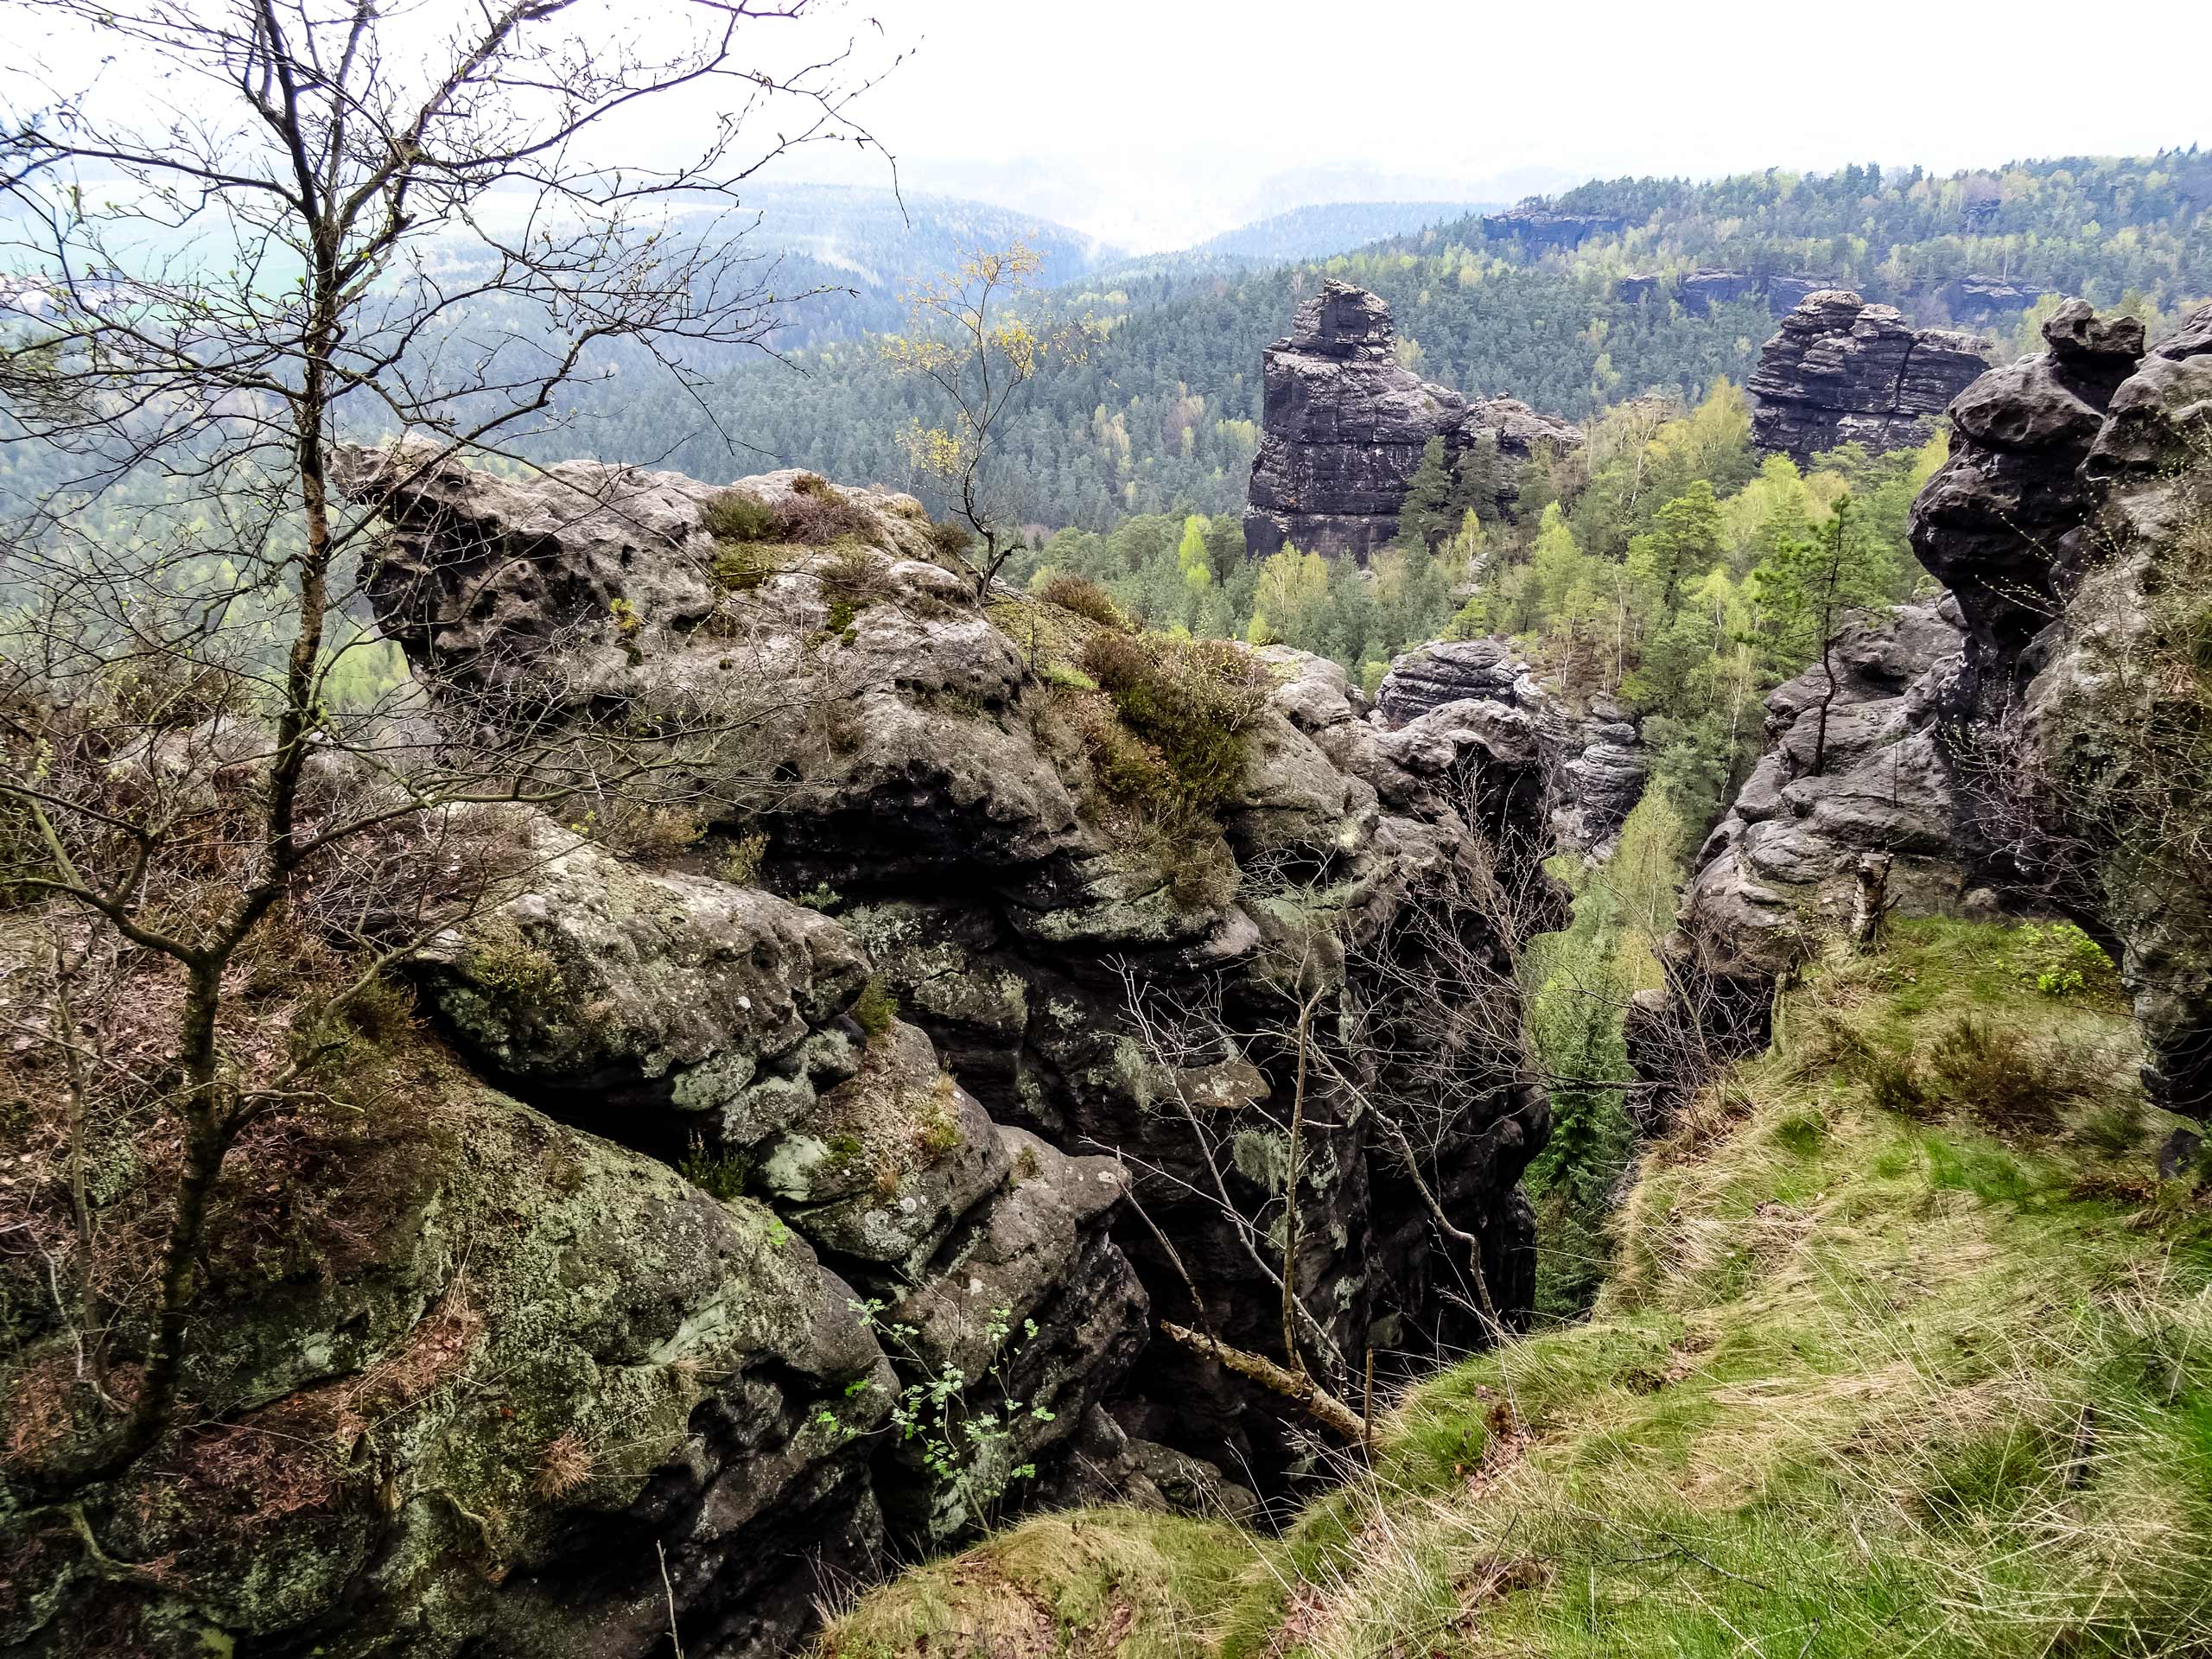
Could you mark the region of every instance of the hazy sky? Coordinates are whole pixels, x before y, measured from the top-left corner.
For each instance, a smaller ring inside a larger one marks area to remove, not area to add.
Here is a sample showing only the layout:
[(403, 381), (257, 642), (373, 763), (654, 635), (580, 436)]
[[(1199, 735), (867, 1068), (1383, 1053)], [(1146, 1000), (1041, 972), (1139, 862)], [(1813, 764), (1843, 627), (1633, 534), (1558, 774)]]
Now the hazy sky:
[[(1618, 173), (1711, 175), (1771, 166), (1824, 168), (1858, 160), (1948, 169), (2068, 152), (2122, 153), (2212, 141), (2212, 0), (2142, 0), (2117, 10), (2085, 0), (1955, 0), (1851, 10), (1757, 0), (818, 0), (813, 17), (747, 23), (742, 62), (777, 73), (852, 40), (859, 69), (906, 56), (854, 110), (897, 158), (907, 188), (994, 200), (1141, 251), (1185, 245), (1244, 221), (1319, 200), (1497, 200)], [(38, 103), (12, 84), (26, 73), (56, 86), (93, 86), (123, 111), (207, 96), (156, 57), (117, 55), (111, 39), (2, 0), (12, 54), (0, 68), (0, 102)], [(549, 26), (604, 48), (626, 34), (650, 44), (709, 14), (673, 0), (581, 0)], [(629, 156), (696, 142), (730, 92), (721, 85), (682, 108), (654, 104), (611, 142)], [(442, 35), (477, 15), (475, 0), (385, 0), (385, 26), (396, 41)], [(768, 177), (888, 183), (881, 162), (836, 144), (785, 159)], [(213, 11), (237, 0), (190, 0)]]
[(1121, 0), (1104, 5), (1046, 0), (953, 0), (924, 5), (855, 0), (837, 25), (920, 49), (861, 105), (914, 188), (991, 196), (1140, 246), (1175, 245), (1304, 199), (1384, 193), (1479, 200), (1624, 171), (1707, 175), (1776, 165), (1821, 168), (1860, 159), (1948, 169), (2029, 156), (2132, 152), (2212, 141), (2212, 2), (2144, 0), (2124, 8), (1967, 1), (1846, 10), (1749, 0), (1427, 3), (1392, 0)]

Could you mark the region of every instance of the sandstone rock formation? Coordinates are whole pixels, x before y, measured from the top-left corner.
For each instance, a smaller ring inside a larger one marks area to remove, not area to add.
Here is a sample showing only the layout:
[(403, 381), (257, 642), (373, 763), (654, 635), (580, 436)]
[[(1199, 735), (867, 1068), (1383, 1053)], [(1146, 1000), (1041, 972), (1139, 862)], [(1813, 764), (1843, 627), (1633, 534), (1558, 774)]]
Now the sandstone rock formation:
[[(1262, 653), (1244, 767), (1205, 832), (1160, 836), (1103, 769), (1103, 745), (1133, 743), (1109, 696), (1044, 660), (1097, 625), (1011, 599), (980, 609), (935, 555), (916, 504), (785, 472), (745, 481), (775, 512), (836, 518), (836, 543), (716, 543), (700, 518), (721, 491), (676, 475), (575, 463), (517, 482), (405, 451), (348, 451), (342, 479), (392, 525), (366, 582), (386, 631), (440, 680), (438, 717), (589, 730), (593, 720), (728, 734), (685, 753), (705, 802), (692, 828), (639, 856), (521, 812), (502, 831), (529, 853), (529, 878), (503, 905), (430, 943), (414, 969), (443, 1056), (498, 1112), (633, 1172), (638, 1203), (681, 1194), (668, 1251), (707, 1250), (697, 1290), (663, 1284), (662, 1256), (640, 1256), (625, 1336), (691, 1387), (668, 1442), (589, 1493), (590, 1529), (552, 1497), (515, 1498), (557, 1541), (524, 1560), (490, 1539), (463, 1617), (426, 1610), (421, 1578), (337, 1574), (267, 1627), (321, 1630), (342, 1603), (366, 1632), (416, 1621), (419, 1653), (547, 1651), (521, 1608), (534, 1596), (594, 1599), (594, 1654), (645, 1654), (664, 1630), (650, 1546), (665, 1541), (686, 1652), (751, 1656), (790, 1638), (814, 1584), (810, 1552), (862, 1565), (882, 1530), (925, 1542), (972, 1529), (1014, 1468), (1035, 1464), (1041, 1491), (1232, 1493), (1206, 1459), (1263, 1486), (1281, 1480), (1294, 1452), (1281, 1402), (1148, 1332), (1155, 1317), (1206, 1319), (1228, 1342), (1279, 1348), (1281, 1304), (1265, 1230), (1285, 1200), (1288, 996), (1319, 993), (1332, 1034), (1377, 995), (1405, 918), (1445, 875), (1481, 880), (1471, 827), (1540, 813), (1545, 761), (1528, 715), (1463, 701), (1384, 729), (1332, 665), (1281, 648)], [(1317, 1360), (1479, 1342), (1464, 1254), (1438, 1249), (1430, 1201), (1479, 1242), (1483, 1282), (1509, 1321), (1530, 1305), (1532, 1219), (1514, 1184), (1548, 1134), (1548, 1110), (1507, 1054), (1469, 1053), (1481, 1103), (1408, 1097), (1386, 1052), (1331, 1051), (1330, 1072), (1297, 1169), (1301, 1316)], [(919, 1441), (877, 1431), (893, 1397), (953, 1368), (965, 1377), (962, 1410), (991, 1411), (1007, 1431), (950, 1481)], [(1177, 1006), (1222, 1011), (1211, 1047), (1147, 1048), (1130, 1037), (1125, 975)], [(582, 1217), (531, 1198), (591, 1263), (639, 1224), (618, 1205)], [(501, 1344), (561, 1344), (581, 1311), (480, 1306)], [(775, 1316), (749, 1314), (754, 1243), (804, 1265), (810, 1290), (760, 1268)], [(416, 1559), (441, 1573), (461, 1521), (427, 1498)], [(1379, 1114), (1434, 1113), (1414, 1171)], [(1467, 951), (1504, 958), (1484, 918), (1444, 917)], [(726, 1365), (714, 1344), (742, 1342), (783, 1359)], [(533, 1458), (556, 1436), (558, 1401), (532, 1418)], [(617, 1536), (629, 1554), (575, 1567)]]
[(1580, 715), (1568, 710), (1503, 639), (1433, 642), (1395, 659), (1377, 690), (1374, 721), (1386, 730), (1396, 730), (1448, 704), (1471, 700), (1508, 710), (1530, 731), (1543, 771), (1545, 817), (1555, 845), (1562, 851), (1599, 859), (1608, 855), (1622, 824), (1641, 795), (1648, 769), (1633, 711), (1601, 695)]
[(1738, 982), (1780, 978), (1821, 931), (1833, 931), (1850, 912), (1858, 858), (1866, 854), (1889, 856), (1888, 895), (1914, 914), (1955, 913), (1970, 887), (1966, 858), (1955, 842), (1952, 782), (1940, 721), (1948, 672), (1955, 671), (1961, 637), (1950, 607), (1919, 606), (1847, 626), (1834, 653), (1837, 672), (1832, 696), (1825, 672), (1818, 666), (1776, 690), (1767, 699), (1770, 747), (1702, 848), (1682, 905), (1682, 926), (1698, 945), (1698, 967), (1707, 975)]
[[(805, 1618), (822, 1572), (868, 1571), (883, 1538), (870, 1462), (894, 1394), (894, 1374), (844, 1284), (763, 1205), (714, 1198), (663, 1163), (548, 1118), (468, 1077), (435, 1049), (409, 1039), (351, 1065), (373, 1114), (306, 1114), (278, 1130), (307, 1178), (279, 1197), (230, 1198), (231, 1242), (207, 1260), (187, 1382), (192, 1412), (122, 1476), (78, 1493), (110, 1552), (86, 1554), (64, 1514), (9, 1510), (0, 1528), (0, 1644), (11, 1652), (126, 1654), (159, 1659), (222, 1652), (583, 1658), (652, 1652), (677, 1618), (687, 1652), (772, 1659)], [(10, 1482), (35, 1470), (33, 1436), (13, 1436)]]
[(1834, 286), (1821, 278), (1719, 268), (1699, 268), (1670, 278), (1658, 274), (1629, 276), (1617, 280), (1613, 289), (1617, 299), (1642, 305), (1670, 283), (1685, 310), (1703, 315), (1714, 305), (1751, 300), (1762, 302), (1777, 318), (1785, 316), (1812, 294)]
[[(1837, 289), (1837, 283), (1823, 278), (1722, 268), (1700, 268), (1671, 276), (1659, 273), (1632, 274), (1615, 280), (1614, 297), (1627, 303), (1643, 304), (1670, 285), (1685, 309), (1701, 315), (1714, 304), (1757, 299), (1780, 320), (1819, 291)], [(1931, 302), (1948, 319), (1980, 323), (2012, 316), (2033, 306), (2044, 290), (1996, 276), (1966, 275), (1946, 281), (1912, 284), (1889, 292), (1898, 305), (1927, 315), (1923, 302)]]
[(1529, 251), (1573, 248), (1591, 236), (1619, 233), (1626, 221), (1617, 216), (1563, 213), (1554, 210), (1541, 197), (1530, 197), (1503, 213), (1484, 216), (1482, 221), (1484, 235), (1496, 239), (1520, 241)]
[[(2145, 1081), (2175, 1110), (2212, 1114), (2212, 884), (2205, 876), (2203, 779), (2212, 766), (2212, 716), (2203, 693), (2202, 596), (2212, 585), (2212, 306), (2201, 308), (2138, 359), (2143, 335), (2131, 318), (2099, 318), (2078, 302), (2061, 308), (2044, 329), (2050, 350), (1977, 404), (1974, 428), (1915, 507), (1914, 546), (1934, 569), (1961, 532), (1984, 562), (1951, 573), (1974, 627), (1969, 680), (1982, 742), (1974, 790), (1983, 835), (2033, 888), (2056, 887), (2125, 949), (2120, 964), (2150, 1054)], [(2002, 519), (2069, 498), (2082, 502), (2082, 523), (2041, 539), (2041, 569), (2028, 545), (2033, 525), (2005, 539)], [(2060, 601), (2015, 658), (2006, 649), (2024, 630), (2043, 593)], [(2059, 432), (2086, 433), (2082, 410), (2102, 408), (2102, 417), (2082, 454)]]
[(1934, 420), (1959, 392), (1987, 368), (1986, 343), (1977, 337), (1947, 330), (1915, 330), (1893, 307), (1869, 304), (1849, 290), (1825, 289), (1810, 295), (1783, 320), (1780, 331), (1767, 342), (1746, 387), (1752, 401), (1754, 442), (1801, 461), (1850, 441), (1878, 451), (1918, 444), (1932, 432)]
[[(1846, 633), (1832, 690), (1817, 667), (1770, 697), (1771, 747), (1701, 853), (1668, 955), (1677, 996), (1755, 1040), (1774, 981), (1847, 911), (1864, 860), (1880, 860), (1890, 899), (1909, 915), (2004, 904), (2072, 915), (2116, 946), (2150, 1056), (2145, 1078), (2168, 1105), (2202, 1112), (2212, 1095), (2212, 890), (2175, 814), (2197, 796), (2207, 750), (2206, 713), (2172, 677), (2180, 643), (2165, 594), (2198, 591), (2212, 573), (2205, 528), (2212, 512), (2212, 307), (2200, 311), (2146, 354), (2140, 325), (2072, 301), (2045, 324), (2046, 351), (1981, 376), (1952, 403), (1953, 451), (1914, 505), (1910, 530), (1918, 557), (1952, 590), (1936, 610), (1913, 607)], [(1647, 1007), (1634, 1023), (1647, 1039), (1663, 1034), (1665, 1021)], [(1825, 764), (1810, 766), (1826, 703)]]
[(1263, 434), (1248, 491), (1246, 545), (1254, 556), (1266, 556), (1289, 542), (1308, 551), (1364, 559), (1391, 537), (1408, 486), (1428, 441), (1441, 435), (1453, 460), (1475, 444), (1493, 449), (1491, 504), (1496, 513), (1509, 516), (1518, 493), (1515, 472), (1545, 443), (1569, 448), (1582, 442), (1579, 430), (1507, 397), (1470, 404), (1460, 394), (1416, 376), (1395, 359), (1395, 328), (1387, 306), (1376, 295), (1331, 280), (1299, 308), (1291, 333), (1264, 353)]

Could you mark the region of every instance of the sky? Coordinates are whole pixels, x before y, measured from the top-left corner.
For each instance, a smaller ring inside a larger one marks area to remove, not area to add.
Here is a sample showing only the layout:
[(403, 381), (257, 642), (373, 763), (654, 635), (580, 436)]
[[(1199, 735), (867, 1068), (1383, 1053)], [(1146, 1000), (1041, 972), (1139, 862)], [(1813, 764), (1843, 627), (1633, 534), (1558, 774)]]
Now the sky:
[[(1623, 172), (1711, 175), (1773, 166), (1824, 169), (1859, 160), (1949, 169), (2067, 153), (2137, 153), (2212, 141), (2212, 105), (2201, 79), (2212, 54), (2212, 4), (2206, 0), (2140, 0), (2116, 14), (2073, 0), (2063, 8), (2023, 0), (1841, 10), (1744, 0), (1583, 0), (1573, 5), (1515, 0), (1118, 0), (1106, 6), (1050, 0), (856, 0), (825, 22), (859, 35), (868, 52), (916, 48), (856, 109), (899, 162), (908, 188), (994, 199), (1141, 251), (1177, 245), (1306, 200), (1340, 199), (1499, 200)], [(787, 175), (870, 181), (848, 166), (798, 165)]]
[[(977, 198), (1053, 219), (1133, 252), (1177, 247), (1292, 207), (1328, 200), (1506, 201), (1599, 176), (1919, 163), (1938, 172), (2068, 153), (2136, 153), (2212, 141), (2212, 105), (2202, 85), (2212, 53), (2212, 0), (2141, 0), (2114, 14), (2078, 0), (1968, 0), (1847, 11), (1753, 0), (802, 0), (807, 17), (746, 23), (743, 61), (777, 74), (851, 44), (849, 73), (883, 76), (850, 110), (893, 156), (905, 190)], [(0, 0), (12, 53), (0, 79), (97, 90), (131, 111), (189, 92), (171, 64), (116, 54), (111, 41), (13, 0)], [(668, 39), (682, 22), (723, 15), (683, 0), (578, 0), (550, 25), (594, 43)], [(626, 150), (677, 148), (709, 129), (733, 95), (726, 84), (640, 113), (614, 140)], [(843, 143), (814, 146), (776, 163), (770, 179), (887, 185), (893, 173), (877, 154)], [(384, 0), (380, 14), (395, 41), (431, 41), (477, 15), (476, 0)], [(4, 86), (0, 103), (35, 108), (37, 97)], [(339, 0), (287, 0), (313, 10), (340, 10)], [(235, 0), (183, 0), (213, 16)]]

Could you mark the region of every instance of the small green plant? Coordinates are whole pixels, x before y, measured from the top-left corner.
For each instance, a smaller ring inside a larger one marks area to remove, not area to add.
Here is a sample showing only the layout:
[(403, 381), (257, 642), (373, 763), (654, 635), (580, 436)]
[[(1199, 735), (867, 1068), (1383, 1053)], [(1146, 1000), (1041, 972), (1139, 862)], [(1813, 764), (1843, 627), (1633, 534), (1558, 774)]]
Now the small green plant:
[(634, 636), (642, 629), (644, 620), (634, 603), (626, 597), (618, 596), (610, 601), (610, 613), (620, 632), (626, 638)]
[(702, 1136), (692, 1135), (686, 1154), (677, 1165), (677, 1173), (686, 1180), (720, 1200), (728, 1201), (741, 1197), (750, 1173), (749, 1161), (740, 1154), (708, 1147)]
[(792, 902), (817, 912), (829, 912), (842, 903), (842, 896), (825, 881), (820, 881), (814, 888), (793, 896)]
[[(919, 1349), (920, 1331), (912, 1325), (885, 1320), (886, 1302), (874, 1299), (849, 1304), (896, 1361), (922, 1378), (902, 1388), (889, 1414), (892, 1431), (915, 1452), (946, 1500), (938, 1506), (969, 1521), (985, 1517), (1014, 1484), (1035, 1478), (1033, 1462), (1007, 1467), (1007, 1448), (1024, 1417), (1039, 1424), (1053, 1421), (1056, 1414), (1036, 1401), (1024, 1402), (1013, 1395), (1007, 1370), (1020, 1344), (1007, 1342), (1015, 1327), (1008, 1307), (990, 1309), (983, 1334), (994, 1357), (978, 1382), (988, 1382), (997, 1403), (977, 1406), (968, 1398), (972, 1379), (950, 1363), (931, 1366)], [(1022, 1344), (1035, 1340), (1039, 1329), (1033, 1319), (1021, 1321)]]
[(777, 514), (764, 502), (746, 490), (730, 489), (714, 498), (702, 507), (700, 516), (701, 527), (719, 543), (743, 543), (772, 539), (778, 529)]
[(467, 954), (465, 964), (470, 977), (486, 995), (514, 1003), (529, 1004), (557, 997), (564, 988), (558, 960), (549, 952), (528, 941), (512, 924), (499, 922)]
[(736, 839), (729, 843), (724, 852), (719, 870), (721, 879), (734, 885), (752, 886), (757, 882), (768, 842), (766, 834), (756, 832)]
[(2075, 925), (2065, 922), (2023, 926), (2018, 931), (2019, 950), (2025, 961), (2021, 975), (2045, 996), (2062, 998), (2106, 987), (2113, 982), (2116, 969), (2106, 951)]
[(709, 566), (714, 579), (721, 587), (746, 593), (756, 589), (777, 572), (779, 566), (764, 549), (743, 544), (725, 544), (718, 549)]
[(1077, 691), (1095, 692), (1100, 689), (1096, 682), (1079, 670), (1065, 664), (1047, 663), (1039, 671), (1041, 678), (1048, 683)]
[(898, 1017), (899, 1002), (880, 975), (868, 979), (853, 1004), (850, 1012), (869, 1041), (873, 1042), (887, 1033)]

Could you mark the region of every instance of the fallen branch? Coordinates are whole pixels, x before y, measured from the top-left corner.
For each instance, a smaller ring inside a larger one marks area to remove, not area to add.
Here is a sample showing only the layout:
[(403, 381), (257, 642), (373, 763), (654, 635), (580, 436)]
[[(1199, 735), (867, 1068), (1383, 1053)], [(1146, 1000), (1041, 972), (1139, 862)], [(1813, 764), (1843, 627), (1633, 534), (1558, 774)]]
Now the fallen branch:
[(1164, 1319), (1159, 1327), (1167, 1337), (1293, 1402), (1322, 1425), (1351, 1444), (1366, 1446), (1370, 1437), (1360, 1416), (1308, 1375), (1298, 1374), (1268, 1358), (1224, 1343), (1210, 1335)]

